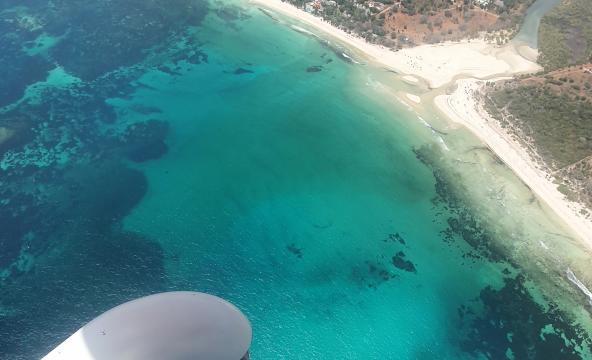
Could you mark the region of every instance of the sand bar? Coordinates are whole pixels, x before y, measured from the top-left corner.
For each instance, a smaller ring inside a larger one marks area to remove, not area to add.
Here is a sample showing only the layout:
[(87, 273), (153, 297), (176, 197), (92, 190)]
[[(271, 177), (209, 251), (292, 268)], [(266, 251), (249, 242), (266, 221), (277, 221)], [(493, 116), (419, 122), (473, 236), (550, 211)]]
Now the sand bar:
[(407, 98), (408, 99), (414, 103), (418, 104), (421, 103), (421, 100), (419, 96), (413, 94), (407, 93), (405, 95)]
[(402, 78), (403, 80), (409, 83), (415, 84), (419, 82), (419, 80), (415, 77), (411, 75), (406, 75), (402, 76)]

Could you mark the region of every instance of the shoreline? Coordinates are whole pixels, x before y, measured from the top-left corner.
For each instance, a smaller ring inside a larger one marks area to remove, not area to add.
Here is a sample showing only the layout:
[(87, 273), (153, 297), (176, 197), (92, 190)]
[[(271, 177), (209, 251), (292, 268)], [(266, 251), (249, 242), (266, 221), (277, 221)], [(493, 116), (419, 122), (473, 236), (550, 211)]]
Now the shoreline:
[[(588, 250), (592, 250), (592, 221), (584, 218), (577, 213), (581, 205), (570, 202), (559, 192), (550, 175), (539, 169), (531, 159), (528, 151), (508, 136), (486, 112), (480, 108), (472, 92), (480, 88), (479, 84), (486, 80), (493, 81), (525, 73), (533, 73), (543, 69), (531, 59), (536, 59), (537, 51), (520, 41), (512, 41), (500, 47), (478, 40), (442, 43), (434, 45), (422, 45), (412, 48), (394, 51), (378, 45), (371, 44), (360, 38), (346, 32), (317, 17), (280, 0), (249, 0), (254, 4), (259, 5), (303, 22), (343, 42), (374, 61), (399, 73), (402, 81), (413, 84), (422, 79), (427, 82), (430, 88), (440, 88), (454, 83), (459, 87), (450, 95), (439, 95), (434, 98), (435, 107), (452, 122), (461, 124), (467, 128), (503, 160), (510, 169), (579, 237), (581, 242)], [(406, 102), (413, 101), (409, 96), (401, 96)]]
[(553, 182), (551, 175), (540, 169), (530, 157), (527, 150), (521, 145), (512, 139), (508, 133), (499, 126), (496, 120), (492, 118), (480, 105), (474, 94), (484, 85), (484, 81), (476, 79), (463, 79), (456, 81), (457, 88), (451, 95), (438, 95), (434, 100), (437, 109), (451, 120), (462, 125), (468, 129), (493, 151), (542, 201), (546, 203), (563, 222), (567, 224), (569, 228), (577, 234), (588, 249), (592, 249), (592, 222), (579, 215), (578, 210), (583, 206), (576, 203), (568, 201)]
[(403, 75), (403, 80), (413, 83), (413, 79), (421, 78), (427, 82), (430, 88), (440, 88), (450, 83), (461, 75), (483, 79), (526, 73), (535, 72), (542, 69), (538, 64), (523, 57), (521, 53), (536, 54), (536, 50), (525, 51), (525, 44), (511, 42), (503, 46), (496, 46), (481, 40), (468, 40), (457, 42), (448, 42), (430, 45), (422, 45), (395, 51), (379, 45), (369, 43), (363, 39), (338, 28), (318, 17), (304, 11), (288, 3), (277, 0), (250, 0), (251, 4), (256, 4), (298, 20), (311, 26), (352, 47), (374, 61)]

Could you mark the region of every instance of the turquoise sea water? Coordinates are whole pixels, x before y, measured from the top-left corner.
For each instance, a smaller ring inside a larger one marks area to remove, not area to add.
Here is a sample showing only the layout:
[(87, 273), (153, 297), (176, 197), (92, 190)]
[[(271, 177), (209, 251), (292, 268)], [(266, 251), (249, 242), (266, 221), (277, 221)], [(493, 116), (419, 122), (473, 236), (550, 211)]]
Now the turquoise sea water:
[[(5, 118), (19, 114), (43, 117), (37, 136), (24, 151), (10, 150), (2, 160), (3, 181), (33, 198), (4, 194), (3, 205), (18, 204), (28, 220), (10, 228), (23, 242), (2, 274), (0, 330), (0, 351), (7, 359), (39, 356), (98, 314), (119, 303), (154, 292), (179, 289), (208, 292), (228, 299), (246, 313), (253, 325), (252, 359), (468, 359), (585, 358), (591, 353), (586, 303), (561, 275), (566, 263), (578, 271), (587, 261), (565, 231), (501, 163), (464, 130), (448, 125), (431, 110), (407, 108), (393, 94), (407, 88), (390, 73), (363, 60), (354, 65), (339, 55), (344, 49), (293, 29), (285, 19), (280, 23), (248, 3), (210, 3), (200, 23), (186, 26), (146, 52), (142, 60), (119, 67), (107, 76), (90, 81), (77, 63), (52, 70), (46, 80), (28, 88), (16, 109), (2, 113)], [(49, 32), (31, 39), (60, 39), (57, 45), (43, 40), (40, 54), (68, 42), (68, 36)], [(61, 102), (42, 90), (49, 86), (71, 97)], [(556, 247), (560, 240), (573, 255), (584, 260), (568, 260)], [(540, 255), (540, 240), (553, 250), (553, 256)], [(423, 125), (418, 113), (441, 130), (435, 132)], [(88, 98), (101, 96), (104, 101), (87, 104)]]
[[(502, 282), (498, 271), (487, 263), (463, 264), (462, 253), (443, 242), (440, 233), (446, 226), (431, 201), (435, 194), (432, 172), (417, 160), (411, 148), (426, 140), (414, 135), (407, 123), (418, 121), (402, 109), (372, 100), (373, 90), (363, 82), (364, 70), (355, 70), (310, 38), (274, 24), (269, 18), (258, 16), (229, 34), (215, 34), (221, 25), (215, 18), (202, 35), (216, 45), (209, 65), (199, 66), (177, 80), (151, 72), (139, 80), (150, 89), (140, 88), (127, 104), (150, 104), (163, 110), (163, 117), (172, 119), (168, 154), (141, 167), (150, 183), (148, 194), (124, 221), (125, 228), (158, 238), (166, 251), (165, 268), (172, 286), (212, 292), (229, 299), (244, 309), (254, 325), (255, 340), (252, 351), (254, 358), (317, 358), (322, 356), (376, 358), (390, 354), (412, 358), (420, 354), (447, 357), (460, 356), (450, 342), (457, 336), (453, 327), (458, 305), (477, 297), (483, 285)], [(418, 272), (405, 272), (392, 265), (392, 257), (402, 250)], [(234, 75), (232, 69), (251, 62), (254, 74)], [(306, 73), (306, 67), (325, 63), (326, 59), (335, 59), (319, 73)], [(405, 245), (388, 237), (397, 232), (404, 238)], [(196, 84), (208, 84), (204, 92), (195, 89)]]

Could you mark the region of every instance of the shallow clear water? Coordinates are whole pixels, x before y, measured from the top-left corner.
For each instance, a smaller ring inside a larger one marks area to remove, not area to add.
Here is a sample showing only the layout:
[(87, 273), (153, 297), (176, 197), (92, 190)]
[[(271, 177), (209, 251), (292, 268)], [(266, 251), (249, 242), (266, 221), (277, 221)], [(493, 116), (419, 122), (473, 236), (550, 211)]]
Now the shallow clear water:
[[(405, 88), (392, 74), (370, 64), (355, 65), (343, 60), (339, 48), (294, 30), (245, 3), (212, 3), (199, 25), (186, 26), (154, 48), (139, 62), (120, 67), (104, 78), (76, 80), (66, 70), (83, 75), (93, 72), (72, 65), (25, 92), (25, 98), (4, 113), (5, 121), (20, 114), (41, 119), (29, 148), (7, 153), (2, 161), (5, 205), (20, 222), (3, 213), (4, 224), (21, 240), (12, 261), (6, 261), (1, 291), (0, 350), (6, 358), (28, 358), (42, 354), (93, 317), (118, 303), (155, 292), (182, 289), (214, 293), (238, 305), (252, 321), (254, 334), (252, 359), (366, 358), (370, 359), (473, 358), (579, 358), (589, 355), (588, 319), (580, 298), (556, 272), (566, 263), (549, 261), (536, 240), (543, 239), (553, 251), (569, 236), (543, 207), (530, 200), (533, 195), (467, 133), (441, 120), (430, 108), (416, 110), (443, 132), (439, 135), (423, 125), (415, 111), (398, 102), (391, 93)], [(558, 299), (550, 289), (558, 289), (569, 295)], [(579, 325), (568, 324), (579, 315)], [(577, 271), (585, 260), (572, 265)], [(584, 254), (576, 244), (573, 253)]]
[[(237, 80), (235, 74), (221, 75), (237, 50), (234, 42), (216, 46), (225, 64), (210, 57), (210, 64), (194, 70), (171, 86), (166, 79), (148, 74), (140, 81), (158, 90), (139, 90), (130, 102), (149, 103), (163, 110), (163, 116), (172, 119), (169, 154), (143, 167), (151, 186), (143, 202), (124, 220), (125, 228), (158, 238), (166, 251), (165, 266), (171, 285), (217, 293), (241, 306), (253, 322), (255, 337), (253, 355), (264, 359), (289, 355), (313, 359), (322, 355), (376, 357), (393, 352), (408, 358), (420, 353), (454, 357), (457, 350), (450, 346), (448, 323), (457, 318), (456, 306), (477, 296), (489, 279), (500, 281), (500, 275), (487, 264), (463, 265), (462, 253), (442, 242), (440, 231), (446, 227), (431, 201), (435, 195), (433, 176), (416, 158), (411, 147), (421, 142), (421, 138), (401, 135), (412, 134), (405, 122), (417, 121), (401, 109), (378, 107), (371, 97), (371, 89), (350, 65), (336, 59), (319, 73), (306, 73), (306, 67), (335, 57), (313, 40), (281, 27), (274, 36), (260, 30), (271, 21), (263, 17), (242, 28), (237, 39), (253, 51), (242, 55), (241, 61), (257, 64), (254, 73)], [(399, 270), (392, 264), (392, 257), (401, 250), (414, 265), (418, 273)], [(214, 84), (220, 91), (195, 97), (194, 84)], [(278, 51), (265, 43), (278, 41), (288, 43)], [(398, 232), (405, 240), (405, 245), (388, 237)]]
[(535, 49), (538, 49), (538, 33), (540, 21), (544, 15), (561, 2), (561, 0), (537, 0), (530, 6), (522, 23), (518, 34), (514, 37), (514, 41), (520, 41)]

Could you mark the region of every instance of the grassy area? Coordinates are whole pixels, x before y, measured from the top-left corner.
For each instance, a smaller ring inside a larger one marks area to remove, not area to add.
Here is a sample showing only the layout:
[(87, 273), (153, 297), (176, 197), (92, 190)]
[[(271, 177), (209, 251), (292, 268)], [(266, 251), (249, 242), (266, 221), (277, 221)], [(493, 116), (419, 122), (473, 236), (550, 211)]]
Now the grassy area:
[(582, 203), (592, 210), (592, 101), (586, 97), (570, 95), (567, 91), (558, 91), (557, 84), (552, 83), (552, 78), (533, 77), (526, 79), (515, 80), (489, 86), (485, 103), (487, 111), (498, 120), (507, 131), (515, 135), (532, 149), (555, 176), (559, 189), (571, 199)]
[(552, 169), (559, 169), (575, 163), (587, 157), (592, 155), (592, 104), (588, 101), (579, 99), (575, 100), (567, 95), (555, 93), (546, 86), (519, 85), (513, 86), (507, 86), (502, 89), (498, 89), (490, 92), (491, 105), (490, 112), (497, 115), (498, 119), (503, 122), (510, 122), (521, 129), (522, 133), (533, 141), (537, 151)]
[(558, 189), (572, 199), (583, 203), (592, 210), (592, 62), (592, 5), (589, 0), (562, 0), (564, 1), (543, 17), (539, 31), (539, 63), (546, 69), (544, 74), (525, 76), (512, 80), (491, 85), (487, 91), (486, 106), (488, 112), (498, 119), (501, 125), (529, 148), (553, 173), (558, 185)]
[(539, 48), (540, 54), (539, 61), (547, 71), (559, 68), (591, 61), (592, 55), (592, 5), (589, 0), (565, 0), (543, 17), (539, 31)]

